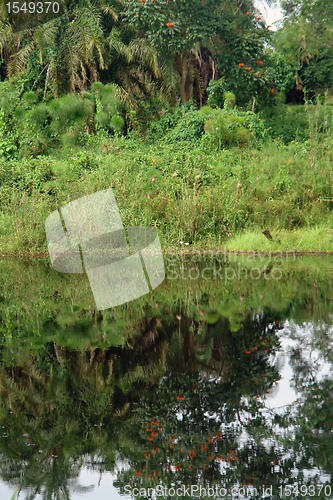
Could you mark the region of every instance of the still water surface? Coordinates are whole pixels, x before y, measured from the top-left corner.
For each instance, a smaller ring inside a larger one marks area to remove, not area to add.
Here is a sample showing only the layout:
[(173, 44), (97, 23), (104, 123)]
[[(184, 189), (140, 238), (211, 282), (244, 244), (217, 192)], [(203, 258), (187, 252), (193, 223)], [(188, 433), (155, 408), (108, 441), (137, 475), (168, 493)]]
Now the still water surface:
[(0, 262), (0, 331), (1, 335), (0, 408), (0, 499), (41, 499), (102, 500), (122, 498), (191, 498), (254, 498), (263, 496), (275, 498), (333, 498), (333, 429), (332, 257), (283, 257), (270, 259), (228, 256), (224, 257), (165, 256), (166, 279), (154, 292), (123, 306), (97, 313), (87, 279), (83, 276), (61, 274), (54, 271), (47, 261), (23, 262), (3, 258)]

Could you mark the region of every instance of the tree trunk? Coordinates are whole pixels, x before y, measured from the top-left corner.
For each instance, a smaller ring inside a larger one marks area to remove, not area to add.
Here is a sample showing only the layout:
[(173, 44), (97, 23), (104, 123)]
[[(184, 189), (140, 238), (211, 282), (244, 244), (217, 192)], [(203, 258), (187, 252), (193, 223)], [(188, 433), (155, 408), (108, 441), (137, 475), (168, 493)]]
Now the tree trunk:
[(188, 71), (187, 70), (187, 54), (185, 53), (181, 55), (181, 74), (180, 91), (180, 95), (182, 104), (186, 103), (186, 83)]

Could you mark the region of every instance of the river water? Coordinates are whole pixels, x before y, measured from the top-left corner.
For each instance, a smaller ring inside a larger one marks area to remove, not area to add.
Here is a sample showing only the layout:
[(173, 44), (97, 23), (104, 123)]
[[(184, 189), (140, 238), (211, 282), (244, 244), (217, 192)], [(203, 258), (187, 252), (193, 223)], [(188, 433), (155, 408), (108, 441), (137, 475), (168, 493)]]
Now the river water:
[(292, 253), (269, 257), (208, 252), (193, 254), (164, 255), (166, 278), (155, 290), (129, 303), (98, 312), (87, 276), (64, 274), (54, 271), (48, 260), (23, 261), (5, 258), (0, 260), (0, 331), (1, 337), (0, 404), (0, 499), (62, 499), (113, 500), (121, 498), (333, 498), (333, 429), (332, 257), (296, 256)]

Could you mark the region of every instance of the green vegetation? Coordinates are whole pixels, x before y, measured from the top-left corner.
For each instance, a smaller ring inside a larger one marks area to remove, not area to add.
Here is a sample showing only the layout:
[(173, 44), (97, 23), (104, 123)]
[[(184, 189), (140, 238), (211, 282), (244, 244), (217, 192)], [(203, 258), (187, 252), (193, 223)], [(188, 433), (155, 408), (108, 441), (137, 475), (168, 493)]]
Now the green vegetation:
[[(143, 487), (199, 484), (205, 487), (238, 485), (275, 488), (273, 499), (291, 497), (287, 490), (278, 495), (280, 485), (317, 485), (333, 474), (333, 402), (331, 372), (319, 377), (321, 363), (332, 364), (332, 256), (297, 255), (314, 252), (333, 253), (333, 98), (333, 4), (319, 0), (281, 0), (285, 19), (274, 33), (250, 0), (59, 0), (59, 11), (37, 12), (38, 2), (0, 2), (0, 425), (0, 480), (16, 488), (13, 497), (69, 500), (72, 491), (89, 492), (78, 483), (81, 467), (116, 474), (115, 486), (123, 493), (126, 484)], [(166, 278), (153, 292), (121, 306), (98, 312), (87, 276), (55, 272), (49, 262), (44, 225), (49, 214), (73, 200), (112, 187), (124, 225), (156, 227), (165, 253)], [(281, 336), (290, 341), (289, 364), (299, 399), (283, 413), (265, 407), (281, 378)], [(332, 490), (321, 488), (318, 494), (309, 489), (306, 495), (329, 499)]]
[[(286, 145), (279, 140), (264, 142), (262, 122), (252, 114), (222, 110), (212, 110), (207, 108), (182, 110), (154, 124), (154, 132), (159, 140), (116, 137), (112, 140), (106, 135), (85, 138), (85, 145), (62, 146), (51, 155), (0, 161), (1, 197), (2, 212), (0, 220), (0, 250), (2, 254), (47, 252), (44, 226), (45, 220), (52, 211), (76, 198), (112, 187), (125, 225), (145, 225), (157, 227), (164, 249), (179, 248), (182, 241), (199, 248), (210, 248), (222, 246), (235, 250), (252, 250), (265, 251), (282, 249), (301, 251), (331, 251), (333, 198), (331, 164), (333, 152), (328, 136), (323, 144), (299, 143), (294, 141)], [(268, 240), (260, 233), (266, 228), (270, 229), (274, 241)], [(252, 142), (256, 146), (244, 146), (243, 141)]]
[[(36, 12), (37, 2), (16, 3), (0, 0), (0, 426), (0, 480), (16, 488), (13, 498), (26, 493), (28, 498), (69, 499), (72, 491), (89, 492), (78, 483), (81, 466), (117, 475), (115, 485), (123, 494), (125, 485), (149, 487), (179, 483), (212, 487), (218, 485), (274, 486), (274, 498), (289, 498), (288, 490), (277, 496), (279, 484), (320, 485), (321, 476), (333, 476), (331, 374), (319, 378), (320, 362), (332, 364), (333, 354), (330, 330), (332, 311), (332, 256), (299, 256), (303, 252), (331, 252), (333, 240), (333, 99), (333, 20), (331, 3), (320, 0), (281, 0), (285, 20), (274, 33), (250, 0), (59, 0), (59, 11)], [(157, 228), (165, 254), (166, 279), (153, 292), (121, 306), (98, 312), (86, 275), (58, 274), (49, 263), (44, 225), (49, 214), (72, 200), (112, 187), (125, 226), (143, 225)], [(300, 397), (285, 413), (265, 409), (266, 399), (275, 392), (282, 373), (279, 358), (282, 334), (293, 341), (289, 359), (295, 387)], [(322, 488), (318, 498), (328, 498), (332, 492)], [(305, 475), (311, 469), (318, 472), (318, 477)]]
[[(332, 238), (332, 200), (333, 116), (331, 90), (332, 84), (331, 23), (319, 2), (284, 2), (284, 23), (275, 34), (271, 31), (251, 2), (208, 0), (193, 3), (137, 0), (60, 2), (60, 13), (45, 12), (36, 17), (28, 12), (10, 13), (3, 0), (0, 24), (2, 58), (0, 76), (0, 255), (47, 254), (44, 223), (50, 213), (72, 200), (102, 189), (113, 188), (125, 225), (147, 225), (157, 227), (164, 250), (179, 248), (181, 241), (198, 248), (226, 247), (233, 250), (259, 250), (330, 251)], [(267, 240), (262, 233), (267, 228), (273, 239)], [(302, 104), (286, 104), (293, 100)]]

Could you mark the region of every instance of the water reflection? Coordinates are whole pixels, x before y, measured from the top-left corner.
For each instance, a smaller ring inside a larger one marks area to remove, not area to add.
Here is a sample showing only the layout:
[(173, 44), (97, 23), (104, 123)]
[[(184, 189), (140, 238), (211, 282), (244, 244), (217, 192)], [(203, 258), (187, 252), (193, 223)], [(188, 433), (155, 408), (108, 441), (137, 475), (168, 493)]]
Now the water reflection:
[[(45, 263), (1, 262), (1, 353), (0, 396), (1, 400), (0, 475), (3, 482), (18, 488), (23, 498), (74, 498), (76, 493), (95, 500), (99, 491), (79, 483), (83, 468), (113, 475), (119, 494), (149, 498), (159, 492), (163, 498), (189, 498), (188, 492), (205, 497), (225, 498), (237, 491), (246, 497), (265, 494), (274, 498), (289, 497), (285, 485), (304, 486), (304, 497), (312, 497), (310, 486), (316, 487), (315, 497), (331, 497), (328, 488), (319, 490), (322, 483), (329, 485), (333, 460), (332, 450), (333, 394), (331, 375), (332, 347), (332, 289), (328, 279), (331, 259), (301, 259), (294, 262), (280, 261), (281, 278), (272, 285), (263, 275), (260, 279), (198, 280), (184, 280), (184, 260), (177, 279), (167, 279), (154, 293), (124, 306), (97, 313), (86, 281), (81, 277), (58, 274)], [(275, 408), (274, 397), (286, 368), (292, 371), (292, 382), (297, 398), (290, 407)], [(240, 266), (237, 262), (221, 263), (229, 268)], [(287, 347), (283, 366), (283, 346)]]

